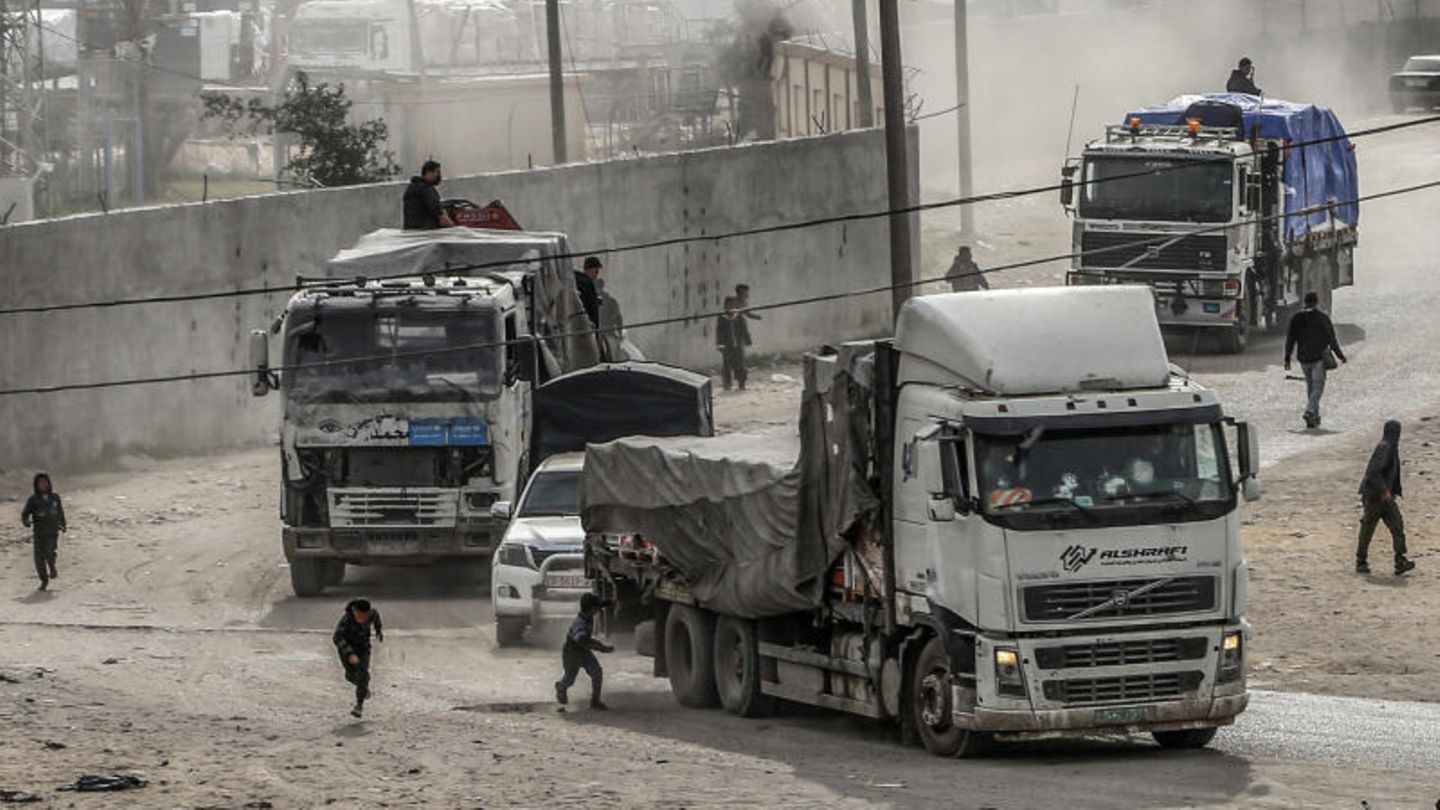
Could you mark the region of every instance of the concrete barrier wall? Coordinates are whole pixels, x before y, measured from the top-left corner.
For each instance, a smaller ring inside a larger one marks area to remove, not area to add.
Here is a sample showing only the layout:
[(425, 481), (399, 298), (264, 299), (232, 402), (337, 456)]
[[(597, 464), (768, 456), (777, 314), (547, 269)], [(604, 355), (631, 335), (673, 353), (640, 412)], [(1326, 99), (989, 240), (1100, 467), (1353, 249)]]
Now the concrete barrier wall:
[[(74, 217), (0, 228), (0, 305), (44, 304), (290, 284), (297, 274), (316, 274), (327, 258), (373, 228), (398, 225), (402, 184), (384, 184)], [(885, 208), (886, 194), (882, 132), (875, 130), (722, 149), (448, 180), (443, 194), (483, 202), (500, 197), (525, 226), (566, 231), (576, 251), (615, 247), (671, 236), (708, 236), (740, 229)], [(27, 387), (244, 368), (248, 329), (266, 325), (282, 310), (285, 296), (274, 295), (0, 317), (0, 388)], [(278, 430), (276, 399), (254, 400), (241, 377), (0, 398), (0, 469), (72, 467), (125, 452), (174, 453), (266, 440)], [(876, 286), (888, 280), (888, 228), (883, 218), (772, 234), (616, 254), (606, 260), (606, 283), (630, 322), (716, 310), (737, 281), (752, 285), (752, 304)], [(768, 313), (751, 327), (758, 352), (793, 352), (827, 341), (881, 334), (889, 328), (889, 296), (876, 295)], [(697, 368), (716, 364), (711, 318), (632, 332), (649, 357)]]

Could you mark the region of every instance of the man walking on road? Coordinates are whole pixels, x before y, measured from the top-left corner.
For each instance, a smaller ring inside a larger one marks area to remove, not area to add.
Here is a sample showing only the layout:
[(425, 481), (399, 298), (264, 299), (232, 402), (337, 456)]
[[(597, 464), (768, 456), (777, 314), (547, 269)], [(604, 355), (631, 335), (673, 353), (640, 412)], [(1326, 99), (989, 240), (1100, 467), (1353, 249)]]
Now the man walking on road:
[(347, 603), (344, 614), (337, 625), (332, 638), (340, 657), (347, 681), (355, 685), (356, 702), (350, 714), (357, 718), (362, 717), (365, 700), (370, 696), (370, 682), (371, 630), (373, 626), (376, 640), (383, 643), (383, 629), (379, 611), (373, 608), (368, 599), (358, 598)]
[(594, 652), (613, 652), (614, 648), (594, 638), (594, 618), (600, 609), (609, 605), (593, 593), (585, 593), (581, 599), (579, 613), (568, 630), (562, 651), (563, 677), (555, 683), (556, 700), (562, 707), (568, 704), (568, 690), (575, 682), (582, 668), (591, 679), (592, 689), (590, 708), (596, 710), (608, 709), (601, 699), (603, 670)]
[(33, 529), (33, 553), (35, 568), (40, 581), (39, 590), (47, 590), (49, 581), (58, 577), (56, 565), (59, 534), (68, 531), (61, 497), (54, 493), (52, 483), (48, 474), (42, 472), (35, 475), (32, 484), (32, 494), (27, 500), (22, 511), (22, 524)]
[(1391, 420), (1385, 423), (1382, 440), (1373, 451), (1360, 486), (1363, 505), (1356, 556), (1356, 573), (1369, 573), (1368, 549), (1378, 523), (1383, 520), (1392, 537), (1396, 577), (1415, 569), (1415, 563), (1406, 557), (1406, 544), (1403, 520), (1397, 500), (1402, 495), (1401, 468), (1398, 446), (1402, 426), (1399, 421)]
[(951, 287), (952, 292), (976, 291), (989, 289), (989, 284), (987, 279), (972, 257), (970, 246), (961, 245), (959, 248), (950, 268), (945, 277)]
[(1292, 354), (1299, 360), (1306, 384), (1307, 404), (1304, 419), (1307, 428), (1317, 428), (1321, 425), (1320, 402), (1325, 388), (1327, 372), (1337, 367), (1337, 362), (1349, 362), (1337, 342), (1332, 321), (1328, 315), (1318, 309), (1318, 296), (1314, 291), (1305, 293), (1303, 310), (1292, 317), (1288, 326), (1285, 348), (1284, 370), (1290, 371)]

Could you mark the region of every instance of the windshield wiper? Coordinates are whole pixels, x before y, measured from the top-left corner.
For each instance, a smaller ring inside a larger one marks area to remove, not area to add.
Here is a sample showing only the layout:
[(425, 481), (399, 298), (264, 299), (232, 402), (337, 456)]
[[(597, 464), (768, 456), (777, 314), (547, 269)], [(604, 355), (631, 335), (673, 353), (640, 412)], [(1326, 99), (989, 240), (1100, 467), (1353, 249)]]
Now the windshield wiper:
[(1044, 506), (1055, 504), (1063, 504), (1071, 507), (1075, 510), (1089, 518), (1093, 519), (1095, 515), (1092, 509), (1082, 505), (1069, 498), (1055, 497), (1036, 499), (1010, 504), (1002, 508), (1008, 511), (1019, 507)]
[(1121, 495), (1110, 496), (1105, 499), (1107, 502), (1135, 498), (1166, 497), (1179, 498), (1189, 505), (1194, 507), (1198, 504), (1197, 500), (1179, 491), (1173, 490), (1159, 490), (1155, 491), (1151, 491), (1132, 493)]
[(443, 375), (436, 375), (433, 379), (437, 379), (449, 385), (459, 391), (465, 397), (465, 401), (473, 402), (477, 401), (476, 396), (463, 386)]

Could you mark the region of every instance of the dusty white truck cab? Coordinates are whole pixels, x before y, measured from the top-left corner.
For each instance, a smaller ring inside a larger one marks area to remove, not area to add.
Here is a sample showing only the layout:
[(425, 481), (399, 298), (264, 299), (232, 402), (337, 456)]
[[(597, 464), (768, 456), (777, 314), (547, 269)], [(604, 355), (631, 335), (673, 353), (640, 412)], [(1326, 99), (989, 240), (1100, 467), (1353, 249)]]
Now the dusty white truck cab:
[(597, 591), (653, 625), (636, 634), (683, 706), (720, 705), (743, 716), (763, 715), (777, 697), (899, 723), (903, 736), (940, 755), (976, 755), (994, 738), (1017, 740), (1102, 733), (1149, 733), (1167, 747), (1201, 747), (1245, 708), (1246, 567), (1240, 541), (1239, 500), (1258, 496), (1256, 440), (1248, 426), (1227, 416), (1215, 395), (1169, 364), (1149, 289), (1118, 285), (960, 293), (912, 298), (900, 311), (895, 339), (851, 343), (807, 357), (797, 456), (788, 464), (744, 450), (732, 440), (625, 440), (588, 448), (581, 482), (587, 565)]

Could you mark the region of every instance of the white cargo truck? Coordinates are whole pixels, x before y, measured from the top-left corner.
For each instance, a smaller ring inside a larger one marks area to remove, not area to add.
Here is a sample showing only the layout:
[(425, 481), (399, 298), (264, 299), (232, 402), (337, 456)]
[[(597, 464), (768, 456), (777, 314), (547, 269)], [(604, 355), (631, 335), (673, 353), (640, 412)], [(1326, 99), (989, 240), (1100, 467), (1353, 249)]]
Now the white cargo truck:
[(972, 292), (916, 298), (904, 304), (894, 339), (850, 344), (807, 358), (797, 460), (779, 463), (774, 440), (752, 455), (743, 437), (626, 439), (587, 448), (581, 491), (588, 573), (600, 595), (616, 599), (620, 613), (641, 617), (636, 642), (684, 706), (720, 705), (741, 715), (762, 715), (778, 698), (898, 722), (903, 737), (938, 755), (978, 755), (990, 741), (1146, 731), (1166, 747), (1201, 747), (1245, 708), (1246, 567), (1240, 541), (1239, 500), (1258, 496), (1256, 439), (1249, 426), (1226, 415), (1217, 397), (1168, 363), (1149, 289), (1117, 286)]

